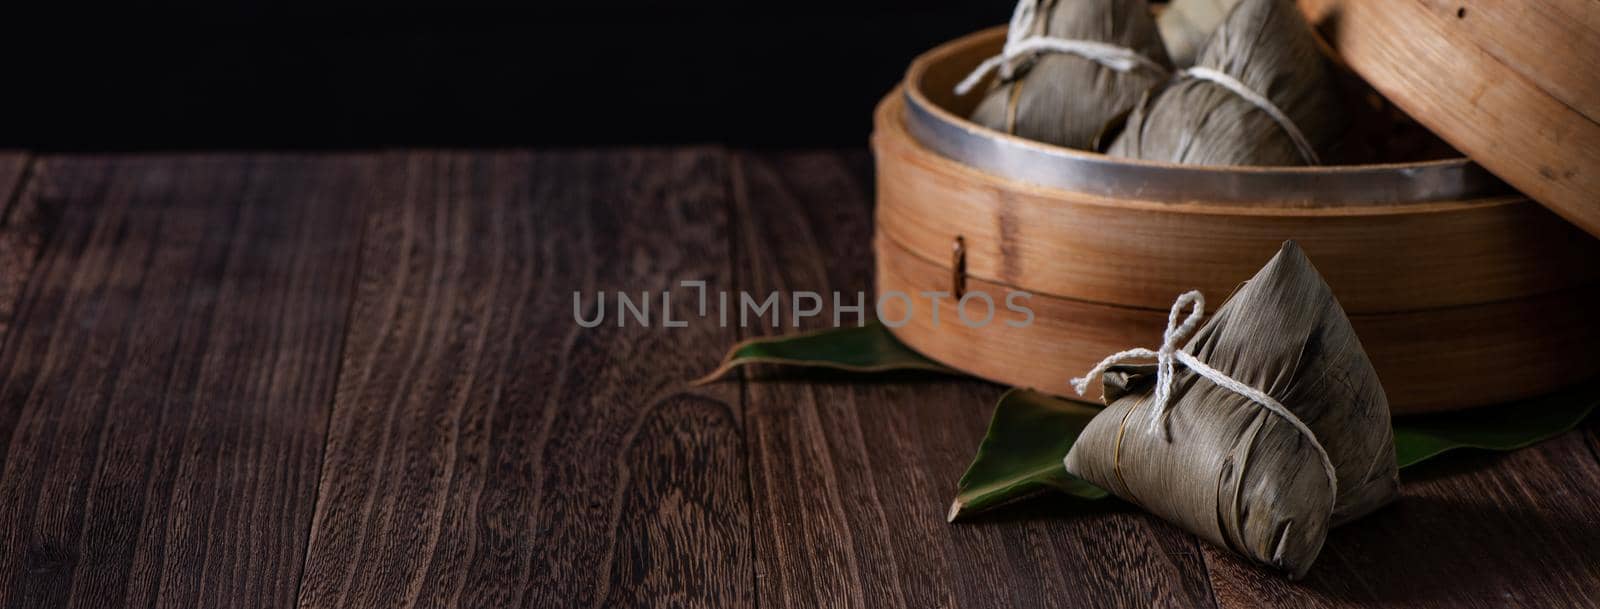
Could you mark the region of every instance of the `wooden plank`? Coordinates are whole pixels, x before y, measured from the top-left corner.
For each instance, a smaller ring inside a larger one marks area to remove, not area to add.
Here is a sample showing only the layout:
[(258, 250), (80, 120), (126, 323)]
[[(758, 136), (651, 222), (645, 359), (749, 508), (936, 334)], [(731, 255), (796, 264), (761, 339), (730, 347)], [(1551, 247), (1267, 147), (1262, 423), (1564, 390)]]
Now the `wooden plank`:
[(23, 196), (24, 178), (30, 162), (29, 155), (21, 152), (0, 152), (0, 345), (15, 321), (16, 307), (24, 286), (34, 267), (39, 249), (49, 228), (45, 209), (36, 196)]
[(50, 158), (39, 162), (28, 195), (59, 203), (60, 214), (16, 313), (16, 323), (0, 355), (0, 455), (0, 606), (101, 607), (285, 606), (295, 594), (352, 280), (361, 207), (381, 172), (373, 161), (362, 157), (185, 157)]
[(28, 166), (29, 156), (26, 152), (5, 150), (0, 150), (0, 218), (4, 218), (8, 209), (19, 197), (24, 175)]
[[(1006, 510), (971, 524), (948, 525), (944, 519), (957, 480), (974, 453), (1001, 387), (971, 380), (802, 375), (758, 368), (746, 388), (746, 434), (750, 447), (758, 603), (762, 607), (1212, 606), (1197, 542), (1173, 528), (1127, 508), (1077, 511), (1068, 499), (1044, 500)], [(830, 305), (823, 317), (806, 320), (802, 327), (832, 325), (830, 290), (846, 292), (845, 304), (854, 304), (854, 292), (871, 292), (871, 222), (869, 165), (866, 156), (819, 153), (738, 157), (733, 187), (738, 208), (739, 288), (761, 297), (774, 290), (822, 292)], [(795, 331), (787, 315), (780, 331), (765, 323), (744, 331), (762, 335)]]
[(1454, 454), (1402, 473), (1402, 500), (1370, 516), (1334, 530), (1307, 579), (1297, 585), (1248, 565), (1223, 552), (1207, 548), (1206, 555), (1219, 603), (1224, 607), (1281, 607), (1299, 609), (1364, 606), (1461, 608), (1470, 607), (1600, 607), (1600, 534), (1595, 525), (1600, 509), (1600, 470), (1581, 430), (1530, 448), (1502, 455), (1479, 452)]
[[(684, 382), (711, 368), (736, 336), (713, 321), (693, 319), (695, 289), (675, 287), (683, 279), (730, 285), (725, 156), (718, 150), (408, 155), (405, 191), (370, 220), (336, 401), (300, 599), (300, 607), (486, 606), (626, 606), (667, 599), (686, 606), (738, 607), (751, 605), (748, 501), (736, 384), (687, 391)], [(617, 326), (616, 290), (652, 293), (652, 327)], [(574, 320), (574, 292), (582, 293), (584, 319), (593, 318), (596, 291), (606, 292), (604, 324), (586, 330)], [(662, 328), (660, 293), (671, 287), (673, 317), (688, 327)]]

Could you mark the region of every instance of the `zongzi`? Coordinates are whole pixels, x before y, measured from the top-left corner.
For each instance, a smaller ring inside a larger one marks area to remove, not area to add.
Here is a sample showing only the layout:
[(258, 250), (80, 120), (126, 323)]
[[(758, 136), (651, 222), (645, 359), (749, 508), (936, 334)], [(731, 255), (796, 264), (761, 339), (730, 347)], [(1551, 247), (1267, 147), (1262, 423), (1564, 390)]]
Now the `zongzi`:
[(1193, 65), (1201, 49), (1238, 0), (1172, 0), (1157, 18), (1157, 26), (1165, 47), (1175, 67), (1186, 68)]
[(1168, 79), (1171, 69), (1146, 0), (1018, 0), (1002, 54), (986, 61), (956, 88), (963, 95), (996, 69), (999, 76), (975, 109), (971, 120), (987, 127), (1042, 142), (1079, 149), (1090, 149), (1107, 125), (1127, 112), (1146, 92)]
[[(1331, 527), (1366, 514), (1397, 498), (1397, 470), (1386, 395), (1342, 308), (1302, 251), (1290, 241), (1179, 349), (1179, 344), (1198, 325), (1205, 306), (1199, 292), (1186, 293), (1173, 307), (1161, 350), (1134, 349), (1113, 355), (1073, 384), (1083, 393), (1092, 377), (1102, 376), (1107, 407), (1089, 423), (1065, 459), (1066, 470), (1212, 542), (1298, 579), (1312, 566)], [(1155, 358), (1156, 364), (1130, 365), (1121, 362), (1131, 358)], [(1183, 308), (1193, 306), (1189, 315), (1179, 324)]]
[(1136, 104), (1122, 130), (1106, 152), (1115, 156), (1199, 165), (1315, 165), (1342, 129), (1343, 120), (1329, 68), (1309, 25), (1292, 0), (1240, 0), (1209, 39), (1193, 67), (1181, 71), (1170, 85)]

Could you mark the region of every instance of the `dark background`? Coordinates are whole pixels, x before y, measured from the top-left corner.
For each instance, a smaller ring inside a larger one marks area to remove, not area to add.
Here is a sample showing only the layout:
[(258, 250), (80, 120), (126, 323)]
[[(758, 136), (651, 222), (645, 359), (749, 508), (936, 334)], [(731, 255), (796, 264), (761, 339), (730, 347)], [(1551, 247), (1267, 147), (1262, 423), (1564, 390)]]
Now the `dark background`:
[(719, 143), (746, 146), (864, 146), (874, 103), (893, 86), (911, 57), (941, 41), (1007, 20), (1012, 0), (747, 2), (615, 0), (583, 3), (319, 4), (214, 3), (104, 6), (67, 4), (8, 9), (0, 34), (0, 48), (10, 63), (0, 109), (10, 119), (0, 134), (0, 147), (63, 151), (213, 148), (351, 148), (397, 146), (502, 146)]

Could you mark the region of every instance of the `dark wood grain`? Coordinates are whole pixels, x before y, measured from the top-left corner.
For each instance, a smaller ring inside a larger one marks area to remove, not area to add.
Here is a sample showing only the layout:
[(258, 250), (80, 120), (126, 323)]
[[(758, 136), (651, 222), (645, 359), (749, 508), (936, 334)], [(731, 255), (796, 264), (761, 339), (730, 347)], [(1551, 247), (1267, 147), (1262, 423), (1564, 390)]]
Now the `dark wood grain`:
[[(680, 328), (661, 328), (661, 290), (673, 289), (673, 319), (689, 320), (694, 290), (675, 286), (685, 279), (730, 284), (726, 156), (716, 149), (525, 154), (406, 155), (404, 191), (370, 217), (332, 422), (299, 603), (303, 607), (571, 607), (648, 605), (735, 607), (751, 605), (748, 502), (736, 385), (687, 391), (684, 382), (711, 368), (735, 334), (701, 319)], [(652, 293), (652, 327), (617, 326), (615, 291)], [(585, 330), (574, 319), (573, 293), (582, 293), (585, 318), (593, 317), (596, 291), (607, 292), (605, 324)]]
[[(977, 381), (922, 377), (884, 378), (804, 375), (769, 368), (755, 370), (747, 387), (746, 426), (750, 456), (759, 605), (763, 607), (999, 607), (1003, 606), (1200, 607), (1213, 605), (1196, 541), (1146, 515), (1102, 507), (1086, 510), (1066, 500), (1048, 500), (1007, 510), (970, 524), (948, 525), (944, 519), (956, 482), (974, 452), (1001, 388)], [(814, 154), (742, 155), (735, 164), (734, 190), (739, 212), (740, 288), (763, 295), (772, 290), (848, 291), (871, 291), (871, 191), (868, 160), (862, 155)], [(780, 331), (763, 325), (746, 331), (764, 335)], [(782, 332), (794, 331), (787, 317)]]
[(29, 161), (29, 154), (22, 151), (0, 150), (0, 217), (4, 217), (10, 206), (18, 199), (20, 187), (23, 183), (23, 177), (27, 169)]
[(29, 163), (29, 155), (21, 152), (0, 152), (0, 344), (4, 344), (5, 336), (14, 322), (16, 305), (21, 295), (22, 289), (36, 262), (38, 251), (49, 228), (45, 212), (36, 196), (25, 196), (23, 192), (24, 179)]
[(14, 211), (58, 208), (58, 218), (32, 271), (0, 358), (0, 455), (0, 607), (107, 607), (284, 606), (294, 600), (354, 268), (356, 224), (380, 168), (365, 158), (229, 157), (54, 158), (37, 161), (25, 198)]
[(1600, 486), (1600, 469), (1579, 430), (1528, 449), (1502, 455), (1479, 452), (1456, 453), (1402, 473), (1402, 500), (1384, 510), (1333, 531), (1306, 580), (1294, 584), (1255, 569), (1222, 552), (1208, 548), (1206, 555), (1221, 606), (1238, 608), (1261, 607), (1307, 608), (1381, 606), (1390, 607), (1600, 607)]
[[(46, 157), (0, 153), (0, 607), (820, 607), (1595, 607), (1600, 599), (1600, 423), (1511, 455), (1464, 452), (1404, 473), (1402, 501), (1334, 532), (1306, 581), (1294, 584), (1241, 562), (1125, 505), (1041, 498), (956, 526), (943, 522), (948, 503), (1002, 388), (973, 380), (925, 375), (850, 376), (760, 367), (706, 388), (685, 387), (739, 337), (793, 332), (791, 292), (872, 292), (870, 159), (859, 153), (725, 153), (717, 149), (540, 152)], [(711, 291), (783, 292), (783, 326), (724, 327), (699, 312), (686, 280), (704, 280)], [(651, 327), (617, 323), (616, 290), (651, 294)], [(573, 292), (588, 318), (605, 292), (606, 323), (586, 330), (574, 320)], [(662, 289), (686, 327), (660, 327)], [(831, 305), (801, 328), (832, 325)]]

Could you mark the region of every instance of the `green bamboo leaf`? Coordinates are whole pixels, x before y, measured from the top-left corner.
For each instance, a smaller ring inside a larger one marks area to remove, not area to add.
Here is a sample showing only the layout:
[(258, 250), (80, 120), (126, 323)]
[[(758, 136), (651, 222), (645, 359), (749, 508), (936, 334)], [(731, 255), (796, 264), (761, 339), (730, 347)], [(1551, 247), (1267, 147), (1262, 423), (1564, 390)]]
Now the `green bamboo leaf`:
[(1066, 472), (1061, 462), (1083, 429), (1100, 410), (1084, 404), (1061, 399), (1028, 389), (1012, 389), (1000, 398), (985, 437), (974, 460), (958, 483), (958, 493), (947, 516), (950, 521), (1047, 491), (1056, 491), (1087, 499), (1098, 499), (1107, 496), (1107, 492)]
[(921, 355), (902, 344), (880, 323), (875, 321), (859, 327), (844, 327), (799, 334), (745, 340), (732, 347), (716, 370), (690, 384), (699, 385), (717, 380), (736, 367), (757, 363), (829, 368), (857, 372), (877, 372), (901, 370), (921, 370), (952, 373), (950, 369)]
[[(958, 483), (957, 495), (948, 517), (951, 521), (1053, 489), (1084, 499), (1101, 499), (1109, 494), (1067, 473), (1061, 461), (1098, 408), (1029, 390), (1011, 390), (999, 400), (987, 432), (971, 465)], [(1456, 412), (1396, 418), (1393, 423), (1397, 461), (1401, 468), (1418, 464), (1447, 451), (1464, 448), (1506, 451), (1528, 446), (1572, 430), (1600, 404), (1600, 380), (1547, 396), (1508, 404)]]
[[(1059, 492), (1085, 499), (1101, 499), (1109, 493), (1067, 473), (1062, 465), (1063, 458), (1098, 408), (1027, 389), (1013, 389), (1000, 397), (987, 432), (971, 465), (957, 484), (958, 492), (948, 516), (951, 521), (1044, 492)], [(1526, 447), (1573, 429), (1600, 405), (1600, 379), (1556, 394), (1508, 404), (1457, 412), (1395, 418), (1393, 423), (1397, 462), (1402, 469), (1449, 451), (1464, 448), (1504, 451)], [(860, 372), (916, 370), (956, 373), (901, 344), (880, 322), (863, 326), (743, 341), (731, 349), (718, 368), (694, 384), (712, 382), (738, 366), (757, 363), (820, 367)]]
[(1591, 382), (1550, 395), (1505, 405), (1439, 414), (1398, 417), (1393, 421), (1395, 445), (1399, 466), (1405, 468), (1453, 449), (1470, 448), (1503, 451), (1519, 449), (1554, 437), (1574, 428), (1588, 416), (1600, 402), (1600, 382)]

